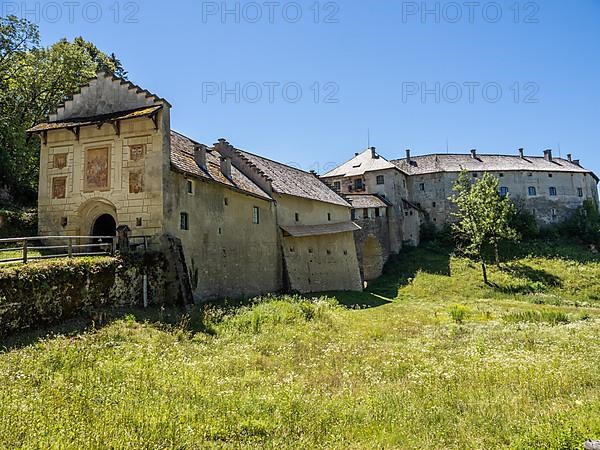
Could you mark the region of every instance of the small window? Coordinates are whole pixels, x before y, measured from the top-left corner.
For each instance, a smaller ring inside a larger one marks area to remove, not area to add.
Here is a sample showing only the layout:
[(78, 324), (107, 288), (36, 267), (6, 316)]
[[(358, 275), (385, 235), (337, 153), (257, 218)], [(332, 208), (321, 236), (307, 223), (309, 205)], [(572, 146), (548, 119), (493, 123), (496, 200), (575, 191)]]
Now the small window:
[(354, 180), (354, 189), (357, 190), (362, 190), (364, 185), (363, 186), (363, 181), (361, 177), (360, 179), (358, 179)]
[(253, 224), (259, 224), (260, 222), (260, 212), (258, 207), (254, 206), (253, 209), (253, 217), (252, 215)]
[(420, 190), (423, 191), (425, 190), (425, 185), (424, 183), (420, 183)]
[(552, 208), (551, 212), (552, 216), (553, 221), (554, 220), (556, 219), (558, 214), (556, 209)]
[(228, 203), (228, 198), (226, 197), (224, 197), (224, 205), (227, 206), (228, 206), (229, 202)]
[(376, 184), (379, 185), (383, 185), (384, 183), (384, 176), (382, 175), (378, 175), (376, 178)]
[(411, 215), (409, 216), (413, 216), (413, 211), (411, 210), (409, 214)]
[(580, 186), (579, 188), (577, 188), (578, 197), (583, 197), (583, 190)]
[(553, 174), (549, 173), (548, 176), (550, 178), (554, 177), (553, 176)]
[(334, 181), (334, 190), (339, 191), (341, 190), (341, 183), (340, 181), (336, 181), (335, 183)]
[(295, 221), (298, 222), (299, 222), (299, 213), (295, 213)]
[(376, 218), (380, 217), (380, 210), (379, 208), (375, 208), (375, 216)]
[(506, 187), (502, 186), (501, 188), (500, 186), (500, 194), (503, 198), (504, 197), (508, 195), (509, 191), (508, 187)]
[(552, 196), (557, 196), (557, 191), (556, 187), (550, 187), (549, 190), (549, 195)]
[(403, 179), (403, 187), (406, 188), (406, 181), (407, 180)]
[(528, 174), (529, 177), (532, 177), (532, 173), (530, 171)]
[(478, 176), (478, 174), (476, 173), (474, 173), (472, 174), (473, 178), (477, 178)]
[(364, 219), (368, 219), (369, 217), (369, 212), (368, 208), (364, 208), (363, 211), (363, 217)]
[(327, 214), (328, 220), (329, 221), (331, 221), (331, 213), (329, 213)]
[(351, 211), (351, 220), (356, 220), (356, 211), (357, 210), (353, 209)]
[(531, 185), (528, 189), (528, 192), (529, 196), (536, 196), (537, 194), (537, 192), (536, 187), (532, 186)]
[(193, 182), (191, 180), (187, 180), (187, 193), (189, 194), (193, 194)]
[(142, 218), (138, 217), (137, 219), (136, 217), (136, 225), (137, 227), (141, 227), (142, 225)]
[(435, 201), (433, 203), (432, 201), (432, 206), (434, 209), (437, 205)]
[(504, 173), (499, 173), (499, 177), (502, 177), (500, 178), (504, 177)]
[(180, 226), (181, 230), (189, 230), (189, 218), (188, 213), (183, 212), (183, 213), (180, 214)]

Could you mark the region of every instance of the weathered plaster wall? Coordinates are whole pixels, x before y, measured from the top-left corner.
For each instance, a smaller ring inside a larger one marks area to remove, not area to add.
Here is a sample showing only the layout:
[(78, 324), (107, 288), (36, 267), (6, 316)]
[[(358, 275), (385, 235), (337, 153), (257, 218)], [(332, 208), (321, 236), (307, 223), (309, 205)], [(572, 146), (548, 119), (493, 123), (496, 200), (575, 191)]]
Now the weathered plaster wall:
[(366, 219), (358, 218), (355, 221), (362, 229), (354, 233), (357, 255), (360, 266), (363, 279), (369, 281), (374, 279), (381, 275), (385, 263), (390, 255), (390, 249), (388, 217), (379, 217)]
[[(299, 292), (314, 292), (330, 290), (362, 290), (356, 248), (352, 231), (321, 236), (301, 237), (282, 237), (286, 274), (290, 289)], [(286, 195), (275, 195), (277, 206), (278, 225), (315, 225), (350, 221), (350, 208), (343, 206)], [(299, 220), (295, 221), (297, 212)]]
[[(69, 130), (51, 131), (41, 149), (39, 196), (39, 234), (44, 235), (89, 235), (95, 219), (105, 212), (113, 215), (117, 224), (128, 225), (133, 231), (132, 235), (152, 235), (162, 232), (163, 211), (162, 202), (162, 174), (168, 153), (165, 149), (164, 131), (169, 125), (169, 112), (167, 108), (160, 113), (160, 127), (156, 131), (153, 121), (147, 118), (132, 119), (121, 122), (120, 136), (110, 124), (104, 124), (99, 130), (95, 125), (81, 128), (79, 139)], [(84, 186), (86, 151), (102, 147), (109, 147), (109, 189), (96, 189), (86, 192)], [(54, 198), (53, 181), (57, 178), (66, 178), (66, 187), (64, 198)], [(129, 189), (131, 176), (138, 177), (141, 191)], [(66, 167), (56, 165), (56, 155), (66, 155)], [(138, 160), (132, 159), (132, 148), (141, 149), (142, 155)], [(67, 218), (67, 225), (63, 227), (63, 218)], [(140, 227), (137, 219), (141, 219)]]
[[(165, 232), (181, 239), (196, 300), (216, 298), (235, 298), (253, 296), (281, 290), (283, 278), (280, 247), (276, 222), (275, 206), (273, 202), (238, 192), (221, 185), (196, 178), (190, 178), (193, 184), (193, 194), (187, 193), (187, 177), (171, 171), (165, 189)], [(180, 213), (187, 213), (189, 218), (189, 230), (181, 230)], [(253, 209), (259, 206), (260, 216), (259, 224), (253, 224)]]
[[(533, 214), (541, 225), (561, 222), (569, 218), (576, 208), (582, 205), (584, 200), (590, 198), (597, 202), (597, 187), (595, 179), (588, 174), (549, 172), (528, 172), (515, 171), (511, 172), (491, 172), (498, 177), (500, 187), (507, 187), (510, 197), (519, 205), (524, 205), (525, 209)], [(452, 220), (451, 213), (453, 209), (453, 205), (449, 198), (454, 194), (452, 187), (459, 173), (437, 173), (433, 174), (417, 175), (409, 177), (409, 190), (411, 194), (411, 201), (422, 207), (427, 213), (431, 221), (439, 227), (448, 221)], [(473, 173), (468, 174), (475, 181), (483, 176), (483, 172), (475, 172), (478, 176), (473, 178)], [(537, 195), (529, 196), (529, 187), (535, 187)], [(556, 188), (557, 196), (550, 196), (550, 187)], [(583, 197), (579, 197), (577, 188), (582, 188)], [(424, 189), (420, 188), (424, 183)]]

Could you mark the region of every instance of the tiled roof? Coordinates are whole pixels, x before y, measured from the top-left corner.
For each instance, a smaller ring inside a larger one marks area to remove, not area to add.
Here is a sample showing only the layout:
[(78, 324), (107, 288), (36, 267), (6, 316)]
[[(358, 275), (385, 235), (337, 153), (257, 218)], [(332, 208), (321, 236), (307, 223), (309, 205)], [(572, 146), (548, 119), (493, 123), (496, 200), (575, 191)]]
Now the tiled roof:
[(380, 197), (376, 195), (362, 194), (348, 194), (344, 197), (347, 199), (354, 209), (363, 208), (384, 208), (392, 205)]
[(206, 162), (207, 170), (201, 169), (196, 162), (194, 156), (194, 146), (200, 144), (175, 131), (171, 131), (171, 165), (174, 170), (193, 176), (202, 178), (223, 184), (231, 188), (237, 189), (265, 199), (272, 200), (272, 198), (246, 176), (232, 165), (231, 170), (232, 179), (231, 180), (224, 176), (220, 169), (220, 155), (216, 150), (207, 148)]
[(335, 204), (348, 207), (350, 206), (346, 201), (332, 190), (316, 176), (310, 173), (249, 153), (245, 151), (236, 149), (239, 153), (244, 158), (261, 171), (267, 177), (271, 180), (271, 185), (274, 192)]
[(314, 225), (295, 225), (281, 226), (281, 229), (288, 234), (293, 237), (317, 236), (322, 235), (335, 234), (345, 232), (353, 232), (361, 229), (361, 227), (355, 223), (350, 221), (338, 223)]
[(378, 154), (373, 159), (373, 153), (371, 149), (368, 149), (335, 169), (322, 176), (322, 178), (347, 176), (359, 176), (364, 174), (365, 172), (395, 168), (396, 166)]
[(475, 159), (469, 154), (434, 154), (422, 156), (413, 156), (409, 163), (406, 158), (391, 161), (402, 171), (410, 175), (416, 175), (443, 172), (459, 172), (463, 170), (480, 172), (491, 171), (529, 171), (587, 173), (593, 174), (592, 172), (570, 161), (560, 158), (554, 158), (550, 161), (540, 157), (503, 155), (477, 155)]
[(155, 105), (157, 106), (144, 107), (126, 111), (117, 112), (90, 117), (82, 118), (73, 118), (66, 121), (61, 121), (41, 123), (26, 131), (32, 133), (60, 129), (71, 128), (113, 122), (128, 119), (151, 116), (164, 107), (161, 105)]

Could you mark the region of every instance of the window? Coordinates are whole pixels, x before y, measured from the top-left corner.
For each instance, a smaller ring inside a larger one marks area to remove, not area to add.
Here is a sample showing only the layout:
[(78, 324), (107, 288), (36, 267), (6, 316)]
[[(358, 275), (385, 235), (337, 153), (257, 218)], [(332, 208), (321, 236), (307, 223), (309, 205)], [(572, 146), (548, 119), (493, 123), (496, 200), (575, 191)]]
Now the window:
[(137, 227), (141, 227), (142, 225), (142, 218), (138, 217), (137, 219), (136, 217), (136, 225)]
[(553, 174), (549, 173), (548, 176), (550, 178), (554, 177), (553, 176)]
[(224, 205), (227, 206), (228, 206), (229, 202), (228, 204), (228, 198), (226, 197), (224, 197)]
[(189, 230), (189, 217), (187, 213), (183, 212), (180, 215), (180, 226), (181, 230)]
[(334, 181), (334, 190), (339, 191), (341, 190), (341, 183), (340, 181), (336, 181), (335, 183)]
[(191, 180), (187, 180), (187, 193), (189, 194), (193, 194), (193, 182)]
[(537, 194), (537, 192), (536, 187), (532, 186), (531, 186), (529, 187), (528, 188), (528, 192), (529, 196), (536, 196)]
[(433, 203), (432, 201), (432, 207), (435, 208), (437, 204), (436, 204), (435, 200)]
[(298, 222), (299, 220), (299, 213), (295, 213), (295, 221)]
[(583, 197), (583, 190), (580, 186), (578, 189), (577, 187), (577, 192), (579, 197)]
[(552, 220), (555, 221), (557, 217), (558, 214), (556, 209), (552, 208), (551, 212), (552, 216)]
[(552, 196), (557, 196), (557, 191), (556, 187), (550, 187), (549, 190), (549, 195)]
[(477, 178), (478, 176), (478, 174), (476, 173), (474, 173), (472, 174), (473, 178)]
[(506, 187), (502, 186), (501, 188), (500, 186), (500, 194), (503, 198), (504, 197), (508, 195), (509, 191), (508, 187)]
[(328, 220), (329, 221), (331, 221), (331, 213), (329, 213), (327, 214)]
[(354, 189), (357, 190), (362, 190), (364, 186), (363, 185), (363, 181), (361, 177), (360, 179), (358, 179), (354, 180)]
[(351, 220), (356, 220), (356, 211), (357, 210), (353, 209), (351, 211)]
[(376, 184), (379, 185), (383, 185), (384, 183), (384, 176), (382, 175), (378, 175), (376, 178)]
[(380, 210), (379, 208), (375, 208), (375, 215), (376, 219), (378, 217), (380, 217)]
[(368, 208), (364, 208), (363, 211), (363, 217), (364, 219), (368, 219), (369, 217), (369, 213)]
[(421, 191), (424, 191), (425, 189), (425, 185), (424, 183), (420, 183), (420, 184), (419, 186)]
[(260, 222), (260, 215), (259, 208), (255, 206), (253, 208), (253, 217), (252, 215), (253, 224), (259, 224)]
[(504, 177), (504, 173), (500, 173), (499, 176), (499, 177), (503, 178), (501, 177)]

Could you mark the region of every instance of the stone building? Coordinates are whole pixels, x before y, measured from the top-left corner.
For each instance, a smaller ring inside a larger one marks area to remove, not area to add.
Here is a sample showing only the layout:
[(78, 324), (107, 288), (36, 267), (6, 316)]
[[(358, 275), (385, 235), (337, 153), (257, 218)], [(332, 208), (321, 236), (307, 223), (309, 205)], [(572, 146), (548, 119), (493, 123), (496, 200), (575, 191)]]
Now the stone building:
[(566, 159), (553, 157), (552, 150), (545, 150), (541, 156), (525, 155), (524, 150), (520, 149), (517, 155), (489, 155), (479, 154), (473, 149), (470, 154), (437, 154), (421, 156), (412, 156), (408, 150), (405, 158), (391, 161), (407, 176), (410, 200), (427, 212), (428, 219), (439, 227), (451, 219), (452, 203), (449, 199), (453, 194), (452, 187), (460, 172), (464, 170), (475, 180), (487, 172), (498, 177), (501, 194), (510, 196), (519, 207), (531, 212), (541, 226), (564, 221), (587, 199), (591, 199), (598, 205), (598, 177), (591, 171), (582, 167), (579, 161), (568, 155)]
[(510, 196), (518, 206), (531, 212), (541, 226), (556, 223), (569, 218), (586, 199), (591, 199), (598, 205), (598, 177), (569, 155), (564, 159), (554, 157), (551, 150), (546, 150), (542, 156), (527, 156), (521, 148), (517, 155), (479, 155), (475, 149), (469, 154), (437, 154), (413, 157), (407, 149), (405, 158), (390, 161), (384, 158), (372, 148), (357, 154), (353, 158), (322, 177), (325, 182), (351, 203), (353, 208), (352, 217), (362, 229), (355, 236), (359, 259), (365, 280), (379, 276), (384, 263), (390, 255), (397, 252), (404, 244), (417, 245), (419, 241), (419, 230), (422, 223), (427, 220), (440, 228), (451, 219), (453, 185), (461, 171), (466, 170), (475, 181), (487, 172), (499, 177), (501, 194)]
[(134, 236), (173, 236), (181, 240), (195, 298), (199, 300), (218, 297), (242, 297), (286, 290), (301, 292), (336, 290), (360, 290), (362, 286), (353, 234), (359, 227), (351, 221), (351, 205), (313, 175), (235, 148), (224, 140), (210, 147), (170, 129), (170, 103), (129, 82), (101, 72), (54, 113), (48, 121), (28, 130), (41, 136), (39, 207), (39, 233), (48, 236), (114, 235), (117, 225), (128, 225)]
[(415, 246), (419, 244), (419, 231), (422, 218), (422, 211), (410, 202), (408, 176), (395, 165), (377, 153), (375, 148), (371, 148), (361, 153), (356, 153), (354, 158), (322, 176), (324, 181), (352, 204), (352, 219), (363, 229), (354, 235), (364, 280), (372, 280), (380, 275), (385, 262), (391, 254), (398, 253), (404, 245)]

